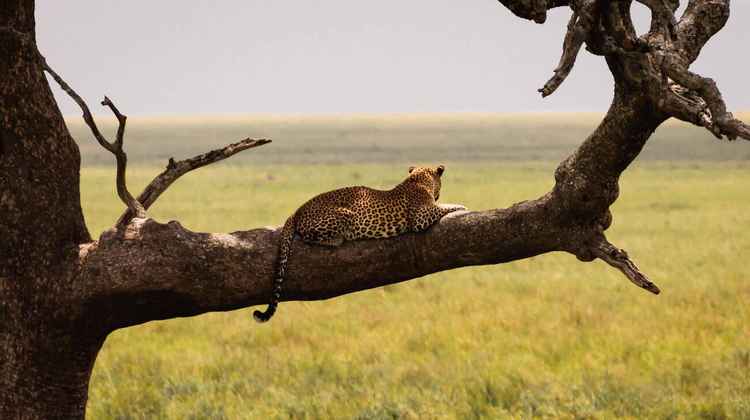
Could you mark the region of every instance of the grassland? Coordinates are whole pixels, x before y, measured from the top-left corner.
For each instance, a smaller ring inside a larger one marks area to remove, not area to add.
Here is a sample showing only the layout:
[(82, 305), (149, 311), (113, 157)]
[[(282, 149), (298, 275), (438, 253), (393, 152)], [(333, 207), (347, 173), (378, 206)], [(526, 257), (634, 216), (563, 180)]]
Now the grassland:
[[(163, 165), (170, 156), (185, 157), (247, 137), (272, 138), (275, 144), (259, 153), (249, 153), (233, 158), (233, 164), (319, 164), (457, 161), (486, 162), (508, 161), (523, 162), (534, 161), (557, 162), (569, 154), (596, 127), (602, 116), (597, 114), (404, 114), (391, 115), (289, 116), (242, 116), (212, 117), (130, 118), (128, 126), (128, 152), (132, 162)], [(705, 130), (700, 130), (683, 123), (668, 122), (657, 131), (639, 158), (641, 162), (658, 161), (723, 161), (750, 160), (750, 148), (717, 141)], [(80, 118), (70, 120), (69, 126), (75, 138), (79, 138), (85, 165), (110, 165), (113, 159), (92, 138)], [(102, 128), (114, 132), (111, 118), (104, 118)], [(739, 115), (746, 120), (750, 120), (750, 113)]]
[[(326, 301), (282, 304), (278, 315), (269, 325), (255, 325), (248, 310), (151, 323), (113, 333), (108, 339), (93, 371), (88, 418), (322, 418), (392, 419), (397, 418), (750, 418), (750, 265), (745, 254), (750, 250), (749, 154), (747, 145), (720, 146), (699, 132), (679, 140), (679, 126), (660, 131), (653, 147), (624, 175), (609, 237), (630, 252), (665, 292), (657, 297), (644, 293), (601, 262), (581, 263), (567, 254), (550, 254), (505, 265), (454, 270), (397, 285)], [(573, 148), (593, 123), (593, 117), (578, 117), (578, 126), (555, 126), (560, 119), (539, 120), (529, 117), (453, 116), (449, 118), (375, 119), (297, 121), (294, 136), (270, 136), (284, 121), (267, 118), (259, 136), (275, 137), (276, 143), (247, 153), (245, 157), (191, 174), (174, 186), (149, 213), (159, 220), (177, 219), (195, 231), (229, 231), (281, 223), (293, 209), (316, 192), (351, 184), (389, 187), (405, 175), (405, 161), (446, 163), (443, 199), (477, 209), (501, 207), (542, 194), (551, 187), (556, 157)], [(133, 123), (130, 183), (136, 191), (157, 173), (165, 155), (187, 156), (254, 132), (240, 132), (241, 121), (173, 121)], [(85, 148), (82, 192), (87, 221), (95, 235), (107, 228), (122, 210), (113, 189), (113, 173), (106, 156)], [(661, 162), (658, 143), (678, 142), (684, 148), (674, 151), (678, 161)], [(553, 149), (529, 152), (536, 147), (531, 139), (539, 139)], [(469, 150), (461, 151), (465, 131)], [(369, 123), (372, 138), (361, 134)], [(306, 129), (311, 140), (303, 144)]]

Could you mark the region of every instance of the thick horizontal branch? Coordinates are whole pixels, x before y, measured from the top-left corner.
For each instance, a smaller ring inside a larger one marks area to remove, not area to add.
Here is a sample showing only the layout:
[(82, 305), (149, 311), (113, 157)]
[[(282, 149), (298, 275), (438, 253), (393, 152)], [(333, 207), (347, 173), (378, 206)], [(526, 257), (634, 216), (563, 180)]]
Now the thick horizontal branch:
[[(214, 150), (191, 158), (175, 162), (173, 158), (170, 159), (166, 169), (153, 180), (149, 184), (139, 196), (137, 200), (147, 209), (180, 177), (191, 171), (225, 159), (245, 150), (267, 144), (272, 140), (264, 139), (250, 139), (248, 138), (229, 145), (223, 148)], [(137, 215), (129, 209), (121, 215), (116, 224), (118, 229), (129, 223), (132, 218)]]
[[(163, 224), (150, 219), (136, 219), (126, 227), (124, 236), (113, 232), (81, 250), (82, 269), (76, 288), (85, 308), (84, 313), (108, 314), (88, 321), (90, 327), (107, 331), (148, 321), (218, 311), (232, 310), (267, 303), (273, 291), (272, 275), (276, 260), (280, 229), (258, 229), (227, 234), (198, 233), (189, 231), (176, 222)], [(458, 212), (448, 216), (425, 233), (408, 234), (388, 239), (353, 241), (336, 248), (309, 245), (297, 239), (294, 243), (281, 301), (302, 300), (320, 300), (395, 283), (458, 267), (504, 263), (537, 255), (581, 246), (580, 235), (589, 233), (566, 223), (557, 224), (552, 195), (547, 195), (539, 199), (518, 204), (510, 208), (480, 212)], [(623, 252), (597, 251), (595, 255), (622, 271), (632, 282), (654, 293), (659, 291)]]
[[(229, 310), (268, 303), (273, 287), (272, 275), (276, 260), (280, 229), (258, 229), (228, 234), (193, 233), (176, 222), (162, 224), (150, 219), (135, 219), (121, 232), (110, 231), (81, 251), (82, 270), (76, 288), (85, 306), (93, 313), (108, 314), (109, 318), (98, 318), (90, 321), (107, 330), (157, 319), (194, 315), (209, 311)], [(506, 262), (564, 248), (560, 240), (571, 237), (563, 230), (557, 231), (546, 225), (551, 216), (546, 197), (537, 201), (524, 203), (507, 209), (482, 212), (461, 212), (445, 218), (426, 233), (404, 235), (389, 239), (348, 242), (337, 248), (308, 245), (298, 239), (294, 242), (282, 300), (319, 300), (394, 283), (457, 267)]]

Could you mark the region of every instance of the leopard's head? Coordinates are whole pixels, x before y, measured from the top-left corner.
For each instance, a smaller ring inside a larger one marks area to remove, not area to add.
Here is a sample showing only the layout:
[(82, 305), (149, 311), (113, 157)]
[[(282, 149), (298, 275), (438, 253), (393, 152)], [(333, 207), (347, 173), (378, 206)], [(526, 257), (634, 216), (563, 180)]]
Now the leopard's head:
[(419, 167), (413, 166), (409, 167), (409, 176), (407, 179), (425, 186), (432, 194), (435, 201), (439, 200), (441, 185), (441, 177), (445, 170), (444, 164), (436, 167)]

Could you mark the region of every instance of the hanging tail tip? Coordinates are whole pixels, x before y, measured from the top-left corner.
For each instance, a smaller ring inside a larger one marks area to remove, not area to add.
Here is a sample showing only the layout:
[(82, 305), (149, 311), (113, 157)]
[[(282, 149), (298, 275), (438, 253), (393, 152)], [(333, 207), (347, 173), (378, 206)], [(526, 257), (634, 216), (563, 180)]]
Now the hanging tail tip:
[(276, 305), (269, 305), (265, 312), (257, 310), (253, 311), (253, 317), (256, 322), (260, 323), (264, 323), (270, 320), (274, 314), (276, 310)]

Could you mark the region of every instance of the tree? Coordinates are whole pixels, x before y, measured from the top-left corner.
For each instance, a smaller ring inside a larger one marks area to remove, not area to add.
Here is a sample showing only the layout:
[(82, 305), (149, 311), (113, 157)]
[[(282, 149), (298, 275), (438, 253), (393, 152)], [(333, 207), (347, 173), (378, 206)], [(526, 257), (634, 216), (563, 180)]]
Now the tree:
[[(111, 331), (145, 322), (264, 304), (270, 300), (279, 229), (259, 229), (223, 234), (196, 233), (183, 228), (178, 222), (160, 223), (147, 217), (148, 207), (183, 173), (269, 141), (248, 139), (192, 159), (173, 162), (136, 199), (128, 192), (125, 177), (126, 156), (123, 149), (126, 118), (107, 97), (103, 102), (120, 121), (114, 142), (107, 141), (97, 128), (85, 102), (51, 69), (35, 46), (34, 0), (5, 0), (0, 7), (0, 233), (0, 418), (83, 418), (90, 373), (100, 347)], [(635, 159), (654, 130), (671, 116), (705, 128), (717, 137), (750, 139), (750, 128), (729, 114), (715, 82), (688, 70), (707, 41), (723, 27), (729, 16), (731, 0), (690, 0), (681, 18), (676, 20), (677, 0), (636, 0), (652, 10), (650, 32), (638, 37), (630, 18), (631, 0), (498, 0), (517, 16), (543, 24), (548, 9), (565, 6), (573, 9), (559, 66), (540, 92), (545, 96), (554, 93), (570, 72), (581, 47), (605, 59), (614, 78), (615, 91), (611, 107), (598, 127), (555, 171), (555, 188), (541, 197), (502, 209), (463, 213), (445, 219), (428, 232), (389, 239), (349, 243), (331, 252), (296, 241), (283, 298), (290, 301), (323, 299), (462, 266), (501, 263), (554, 251), (566, 251), (582, 261), (603, 260), (623, 272), (631, 282), (654, 293), (659, 292), (625, 252), (611, 244), (604, 235), (612, 220), (609, 208), (618, 196), (618, 177)], [(128, 209), (114, 227), (94, 241), (88, 232), (81, 209), (79, 189), (80, 155), (51, 94), (45, 71), (81, 105), (85, 118), (100, 144), (116, 156), (118, 193)]]

